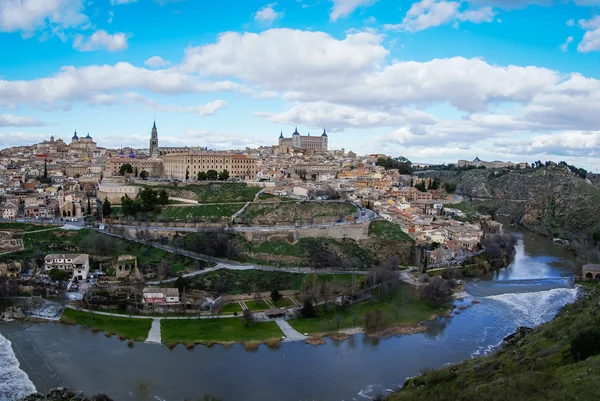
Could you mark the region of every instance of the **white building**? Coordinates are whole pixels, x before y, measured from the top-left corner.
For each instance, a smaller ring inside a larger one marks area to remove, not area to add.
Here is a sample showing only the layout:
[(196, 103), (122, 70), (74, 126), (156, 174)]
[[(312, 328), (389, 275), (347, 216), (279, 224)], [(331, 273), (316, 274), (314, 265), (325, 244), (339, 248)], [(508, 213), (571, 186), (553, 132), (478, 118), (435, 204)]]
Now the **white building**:
[(143, 303), (152, 304), (176, 304), (180, 302), (179, 296), (179, 292), (177, 288), (168, 288), (148, 287), (143, 289)]
[(50, 254), (45, 257), (44, 264), (45, 262), (45, 271), (56, 269), (58, 270), (73, 271), (73, 277), (79, 280), (86, 280), (88, 277), (90, 267), (89, 262), (89, 254)]

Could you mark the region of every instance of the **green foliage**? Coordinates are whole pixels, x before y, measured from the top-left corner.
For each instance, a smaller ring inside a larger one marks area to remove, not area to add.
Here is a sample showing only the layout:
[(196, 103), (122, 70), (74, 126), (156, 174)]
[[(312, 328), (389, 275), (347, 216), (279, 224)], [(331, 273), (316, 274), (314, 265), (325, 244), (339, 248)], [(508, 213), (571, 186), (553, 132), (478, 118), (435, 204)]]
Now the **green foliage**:
[(457, 184), (452, 182), (446, 182), (445, 184), (444, 182), (444, 187), (445, 191), (449, 194), (454, 194), (456, 190), (457, 186)]
[(401, 156), (396, 158), (379, 158), (376, 162), (376, 166), (381, 166), (387, 169), (397, 169), (400, 174), (412, 174), (413, 170), (412, 167), (412, 163), (407, 159)]
[(139, 213), (145, 213), (160, 212), (162, 206), (168, 204), (168, 193), (163, 189), (157, 191), (151, 188), (145, 188), (139, 192), (135, 200), (131, 199), (127, 194), (121, 198), (121, 210), (124, 216), (135, 216)]
[(126, 163), (120, 166), (119, 173), (122, 177), (123, 176), (127, 174), (132, 174), (134, 171), (132, 166), (130, 163)]
[(105, 218), (110, 217), (113, 211), (112, 208), (110, 201), (106, 198), (103, 203), (102, 206), (102, 216)]
[(270, 296), (271, 296), (271, 300), (275, 303), (277, 303), (280, 299), (281, 301), (282, 296), (277, 289), (273, 289)]
[(229, 174), (228, 170), (222, 170), (218, 175), (218, 180), (221, 181), (225, 181), (229, 179), (230, 178), (230, 174)]
[(208, 178), (207, 173), (203, 171), (201, 171), (197, 173), (197, 177), (198, 181), (206, 181)]
[(303, 318), (313, 318), (317, 316), (317, 313), (312, 302), (309, 299), (305, 300), (302, 308), (300, 309), (300, 313)]
[[(214, 182), (209, 184), (196, 184), (184, 185), (176, 187), (164, 185), (154, 186), (149, 186), (137, 183), (136, 185), (146, 188), (152, 188), (158, 190), (163, 189), (172, 197), (176, 197), (192, 199), (204, 204), (209, 203), (221, 203), (244, 202), (253, 201), (256, 194), (260, 191), (260, 187), (251, 187), (244, 183), (234, 183)], [(214, 180), (217, 180), (216, 174)]]
[(403, 231), (401, 227), (397, 224), (387, 221), (372, 221), (369, 226), (369, 235), (373, 236), (387, 240), (396, 241), (408, 241), (412, 242), (413, 240), (407, 233)]
[(415, 188), (421, 192), (427, 192), (427, 188), (426, 187), (425, 182), (424, 180), (419, 183), (414, 185)]
[(586, 329), (577, 334), (571, 341), (571, 354), (574, 360), (578, 361), (587, 359), (588, 357), (600, 354), (600, 328), (596, 327)]
[(144, 180), (148, 178), (149, 174), (147, 171), (143, 170), (142, 170), (139, 175), (140, 178), (144, 179)]
[(47, 272), (50, 278), (54, 281), (68, 281), (71, 276), (71, 272), (64, 270), (53, 269)]
[(208, 170), (207, 173), (207, 179), (211, 181), (214, 181), (218, 179), (218, 172), (215, 170)]
[(218, 204), (214, 205), (206, 205), (192, 206), (172, 207), (164, 208), (160, 216), (166, 216), (171, 219), (188, 221), (196, 219), (204, 221), (208, 220), (209, 221), (217, 222), (230, 217), (238, 211), (243, 206), (240, 204)]
[[(190, 278), (190, 288), (202, 290), (213, 291), (217, 288), (221, 290), (220, 294), (249, 294), (256, 291), (261, 292), (267, 292), (275, 288), (282, 290), (301, 290), (303, 286), (304, 275), (284, 272), (251, 270), (217, 270)], [(352, 275), (332, 275), (325, 274), (317, 276), (320, 281), (328, 283), (332, 285), (340, 285), (347, 286), (351, 284), (352, 280)], [(358, 274), (355, 278), (357, 281), (364, 280), (364, 276)]]

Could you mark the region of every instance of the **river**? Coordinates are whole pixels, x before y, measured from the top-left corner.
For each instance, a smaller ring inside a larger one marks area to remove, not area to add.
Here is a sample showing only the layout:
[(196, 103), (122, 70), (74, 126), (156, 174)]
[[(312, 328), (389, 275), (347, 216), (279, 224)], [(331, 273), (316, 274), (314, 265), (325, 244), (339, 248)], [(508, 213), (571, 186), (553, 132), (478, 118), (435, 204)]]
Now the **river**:
[(342, 342), (330, 341), (321, 346), (311, 346), (304, 343), (285, 343), (278, 351), (262, 346), (255, 352), (245, 351), (241, 345), (207, 347), (199, 346), (190, 351), (181, 346), (171, 350), (163, 346), (136, 343), (132, 350), (115, 337), (109, 338), (79, 327), (58, 324), (0, 323), (0, 401), (10, 401), (33, 390), (33, 384), (40, 392), (59, 386), (66, 386), (90, 394), (105, 393), (117, 400), (133, 400), (133, 388), (142, 381), (151, 382), (150, 392), (158, 400), (196, 399), (207, 393), (232, 401), (299, 400), (366, 400), (380, 393), (387, 393), (401, 386), (406, 378), (417, 374), (424, 369), (434, 368), (487, 353), (518, 327), (538, 325), (553, 318), (562, 306), (575, 300), (579, 291), (571, 285), (575, 267), (572, 255), (549, 240), (527, 233), (519, 233), (515, 260), (509, 267), (486, 277), (467, 282), (463, 299), (456, 302), (467, 307), (453, 318), (441, 318), (428, 323), (425, 333), (376, 341), (360, 334)]

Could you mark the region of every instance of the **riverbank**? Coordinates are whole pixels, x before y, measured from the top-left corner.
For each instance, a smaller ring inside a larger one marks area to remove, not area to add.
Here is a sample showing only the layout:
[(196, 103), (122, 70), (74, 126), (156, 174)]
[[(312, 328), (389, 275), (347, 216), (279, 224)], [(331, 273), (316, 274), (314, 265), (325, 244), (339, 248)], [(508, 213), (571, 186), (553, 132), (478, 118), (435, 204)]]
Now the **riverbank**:
[(404, 389), (392, 395), (389, 401), (418, 400), (429, 401), (456, 399), (475, 399), (481, 401), (504, 399), (517, 400), (543, 399), (548, 400), (588, 400), (597, 399), (600, 392), (600, 316), (597, 312), (600, 304), (600, 286), (596, 285), (590, 292), (573, 303), (564, 307), (552, 321), (532, 329), (522, 328), (512, 335), (505, 338), (500, 349), (490, 355), (442, 368), (408, 380), (405, 384)]
[(103, 331), (105, 336), (109, 337), (113, 335), (117, 335), (122, 339), (128, 339), (138, 341), (145, 341), (148, 336), (153, 319), (133, 318), (109, 316), (93, 313), (81, 311), (66, 307), (60, 320), (61, 323), (73, 325), (80, 325), (85, 328), (90, 328), (93, 332)]

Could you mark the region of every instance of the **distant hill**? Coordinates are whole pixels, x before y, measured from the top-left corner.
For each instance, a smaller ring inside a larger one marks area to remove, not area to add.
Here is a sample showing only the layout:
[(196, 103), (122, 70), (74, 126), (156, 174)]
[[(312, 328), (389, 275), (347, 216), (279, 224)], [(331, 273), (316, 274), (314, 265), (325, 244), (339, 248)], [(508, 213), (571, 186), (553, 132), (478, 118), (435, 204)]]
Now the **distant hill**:
[(566, 167), (547, 167), (538, 169), (515, 170), (503, 169), (482, 169), (453, 171), (447, 170), (418, 172), (419, 176), (438, 177), (443, 183), (448, 182), (457, 184), (456, 193), (465, 196), (479, 211), (495, 215), (505, 215), (514, 223), (537, 233), (553, 238), (569, 239), (581, 262), (600, 262), (600, 251), (598, 247), (600, 236), (600, 187), (572, 173)]

